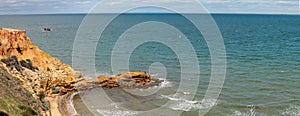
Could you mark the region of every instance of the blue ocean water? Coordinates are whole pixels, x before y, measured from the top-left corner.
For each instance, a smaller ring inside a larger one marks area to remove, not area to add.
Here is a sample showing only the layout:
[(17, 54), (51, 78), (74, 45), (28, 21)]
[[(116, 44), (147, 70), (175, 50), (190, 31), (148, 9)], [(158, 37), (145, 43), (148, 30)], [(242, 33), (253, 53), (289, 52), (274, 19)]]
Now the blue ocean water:
[[(216, 105), (215, 104), (207, 115), (231, 115), (244, 116), (265, 115), (300, 115), (300, 35), (299, 31), (300, 27), (300, 16), (294, 15), (263, 15), (221, 14), (213, 14), (212, 16), (220, 30), (223, 37), (226, 49), (227, 67), (226, 79), (221, 93)], [(183, 115), (197, 115), (198, 111), (213, 104), (202, 104), (202, 101), (210, 80), (211, 72), (211, 56), (209, 52), (209, 48), (201, 33), (185, 18), (177, 14), (125, 14), (119, 16), (109, 24), (97, 42), (95, 57), (95, 67), (98, 74), (112, 75), (111, 58), (114, 45), (122, 34), (125, 32), (130, 35), (132, 40), (137, 40), (143, 38), (166, 38), (173, 37), (173, 33), (163, 26), (154, 26), (150, 29), (138, 28), (135, 30), (126, 31), (131, 27), (142, 22), (151, 21), (163, 22), (173, 26), (180, 30), (182, 35), (178, 34), (174, 39), (187, 38), (195, 50), (199, 62), (200, 70), (199, 74), (192, 72), (184, 75), (198, 75), (200, 79), (199, 85), (192, 85), (176, 93), (177, 89), (180, 85), (181, 73), (181, 65), (176, 52), (185, 53), (185, 51), (174, 51), (169, 47), (161, 43), (151, 41), (140, 45), (132, 53), (129, 60), (129, 66), (131, 71), (148, 71), (152, 63), (159, 62), (164, 65), (167, 71), (166, 85), (158, 93), (153, 99), (144, 100), (145, 104), (140, 104), (130, 109), (137, 110), (146, 109), (154, 107), (162, 107), (167, 110), (166, 115), (178, 111), (184, 111)], [(63, 63), (72, 64), (72, 52), (74, 40), (79, 27), (82, 21), (86, 15), (82, 14), (72, 15), (28, 15), (0, 16), (0, 27), (23, 29), (27, 30), (27, 34), (35, 44), (53, 56), (61, 59)], [(136, 112), (123, 112), (116, 110), (101, 108), (96, 108), (95, 112), (104, 115), (119, 114), (136, 115)], [(195, 87), (199, 88), (193, 100), (186, 100), (185, 96), (191, 96), (189, 90)], [(86, 41), (93, 40), (90, 35), (100, 33), (92, 30), (86, 37)], [(47, 33), (42, 31), (42, 27), (50, 27), (54, 31)], [(95, 15), (100, 22), (104, 20), (107, 15)], [(121, 106), (122, 102), (122, 98), (114, 98), (119, 102), (113, 106)], [(185, 46), (175, 41), (169, 43), (179, 46)], [(167, 101), (172, 101), (172, 104), (168, 106), (162, 106)], [(87, 73), (90, 69), (76, 69)], [(94, 75), (85, 74), (87, 76), (94, 77)], [(189, 60), (188, 54), (184, 59)], [(133, 43), (129, 40), (127, 44)], [(195, 80), (190, 80), (191, 84)], [(182, 83), (188, 85), (190, 83)], [(85, 61), (82, 61), (83, 66)]]

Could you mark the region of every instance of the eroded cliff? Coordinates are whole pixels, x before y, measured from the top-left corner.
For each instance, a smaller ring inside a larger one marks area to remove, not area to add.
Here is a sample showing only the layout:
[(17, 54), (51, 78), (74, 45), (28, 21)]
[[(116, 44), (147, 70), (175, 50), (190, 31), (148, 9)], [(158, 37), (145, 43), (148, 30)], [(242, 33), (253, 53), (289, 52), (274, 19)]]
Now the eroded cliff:
[(0, 60), (1, 58), (0, 66), (3, 66), (5, 70), (9, 72), (13, 76), (17, 77), (20, 81), (22, 86), (28, 91), (32, 94), (32, 96), (43, 101), (45, 97), (49, 96), (58, 95), (63, 95), (69, 92), (77, 91), (75, 84), (78, 80), (82, 79), (80, 72), (75, 71), (68, 65), (62, 63), (59, 59), (52, 57), (44, 51), (40, 50), (38, 46), (34, 45), (26, 35), (25, 30), (20, 30), (4, 28), (0, 28)]
[[(75, 71), (68, 65), (62, 63), (59, 59), (52, 57), (48, 54), (40, 49), (29, 40), (31, 39), (27, 37), (24, 30), (19, 30), (3, 28), (0, 28), (0, 59), (2, 59), (1, 65), (5, 67), (15, 76), (21, 79), (23, 83), (23, 86), (31, 92), (36, 96), (42, 92), (48, 94), (58, 93), (62, 94), (68, 92), (66, 91), (71, 91), (75, 90), (74, 85), (76, 80), (82, 78), (79, 72)], [(19, 67), (22, 69), (21, 71)]]

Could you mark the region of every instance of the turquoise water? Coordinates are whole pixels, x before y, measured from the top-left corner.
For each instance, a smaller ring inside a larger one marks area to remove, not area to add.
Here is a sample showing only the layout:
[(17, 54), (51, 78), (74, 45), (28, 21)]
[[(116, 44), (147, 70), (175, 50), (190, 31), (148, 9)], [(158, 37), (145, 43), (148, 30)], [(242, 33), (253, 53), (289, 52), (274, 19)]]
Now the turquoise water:
[[(216, 106), (215, 104), (207, 115), (244, 115), (248, 116), (261, 115), (288, 115), (295, 116), (300, 115), (300, 37), (299, 28), (300, 30), (300, 16), (286, 15), (229, 15), (217, 14), (213, 16), (222, 34), (225, 43), (227, 60), (227, 70), (226, 79), (221, 93)], [(130, 27), (136, 24), (147, 21), (155, 21), (164, 22), (172, 25), (182, 32), (194, 47), (199, 63), (201, 69), (199, 74), (192, 72), (184, 75), (194, 75), (199, 76), (200, 80), (198, 85), (189, 85), (189, 83), (183, 83), (188, 87), (175, 93), (180, 83), (181, 75), (181, 70), (180, 63), (175, 52), (171, 49), (163, 44), (155, 42), (148, 42), (141, 45), (135, 49), (130, 58), (130, 71), (149, 71), (149, 66), (155, 62), (160, 62), (166, 67), (167, 73), (166, 83), (162, 89), (155, 95), (147, 98), (143, 97), (134, 99), (135, 103), (130, 104), (122, 98), (131, 98), (121, 91), (115, 90), (108, 90), (109, 95), (113, 100), (118, 102), (110, 105), (115, 106), (125, 106), (131, 105), (130, 109), (138, 111), (161, 107), (166, 110), (166, 115), (176, 112), (185, 111), (182, 115), (197, 115), (199, 110), (213, 104), (201, 104), (209, 82), (211, 70), (211, 61), (208, 47), (202, 36), (191, 23), (179, 15), (161, 14), (154, 14), (150, 15), (142, 14), (136, 15), (122, 15), (115, 19), (106, 29), (98, 42), (97, 49), (95, 55), (97, 73), (108, 75), (112, 75), (111, 62), (111, 52), (119, 36)], [(53, 56), (57, 57), (67, 64), (72, 64), (72, 51), (75, 36), (81, 22), (85, 15), (25, 15), (21, 16), (0, 16), (0, 27), (5, 27), (21, 29), (25, 29), (28, 35), (35, 44)], [(155, 38), (172, 37), (168, 30), (161, 26), (155, 26), (145, 30), (141, 29), (133, 30), (127, 33), (134, 35), (132, 39), (139, 39), (145, 36)], [(113, 114), (134, 115), (139, 114), (134, 111), (118, 111), (118, 109), (108, 108), (101, 106), (92, 109), (98, 114), (109, 115)], [(189, 89), (198, 87), (194, 100), (186, 100), (186, 98), (195, 94), (190, 94)], [(54, 30), (47, 35), (41, 28), (50, 26)], [(171, 101), (172, 105), (162, 106), (166, 101)], [(76, 69), (84, 72), (88, 72), (92, 69)], [(181, 43), (171, 41), (170, 43), (181, 46)], [(99, 22), (103, 21), (105, 16), (99, 16)], [(89, 35), (86, 35), (86, 41), (92, 40)], [(96, 76), (86, 73), (85, 76), (94, 77)], [(91, 31), (90, 34), (95, 34), (100, 33)], [(185, 60), (189, 60), (189, 56), (186, 56)], [(177, 51), (181, 53), (185, 53), (185, 51)], [(190, 79), (191, 83), (195, 80)], [(128, 44), (132, 43), (128, 40)], [(82, 61), (83, 65), (86, 61)]]

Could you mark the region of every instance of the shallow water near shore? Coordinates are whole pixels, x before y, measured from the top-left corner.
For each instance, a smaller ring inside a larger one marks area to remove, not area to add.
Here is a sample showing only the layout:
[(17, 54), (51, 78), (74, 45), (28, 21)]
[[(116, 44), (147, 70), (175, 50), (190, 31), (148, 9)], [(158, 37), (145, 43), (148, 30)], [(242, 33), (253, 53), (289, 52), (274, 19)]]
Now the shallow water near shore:
[[(113, 115), (116, 116), (120, 116), (127, 115), (125, 116), (138, 115), (173, 115), (183, 112), (181, 111), (186, 111), (183, 115), (194, 114), (194, 115), (198, 114), (197, 110), (203, 108), (208, 108), (211, 104), (202, 104), (201, 101), (192, 100), (188, 100), (184, 97), (192, 96), (190, 94), (185, 92), (183, 93), (179, 93), (172, 95), (167, 95), (173, 92), (168, 91), (170, 90), (161, 91), (153, 95), (144, 97), (133, 95), (127, 92), (120, 88), (108, 89), (104, 89), (104, 91), (100, 90), (100, 88), (96, 88), (94, 89), (85, 91), (81, 93), (74, 96), (74, 105), (79, 114), (90, 115), (100, 115), (109, 116)], [(138, 90), (145, 92), (148, 90)], [(164, 111), (162, 113), (157, 111)]]
[[(214, 99), (203, 99), (206, 90), (210, 81), (211, 71), (211, 61), (208, 47), (201, 34), (197, 32), (194, 26), (179, 15), (161, 14), (134, 14), (130, 15), (122, 15), (109, 25), (100, 38), (95, 55), (97, 75), (93, 75), (91, 69), (76, 69), (82, 72), (88, 77), (96, 77), (99, 75), (112, 75), (111, 62), (111, 54), (113, 46), (122, 32), (132, 25), (141, 22), (149, 20), (166, 22), (180, 29), (194, 47), (199, 61), (200, 70), (200, 74), (192, 72), (183, 75), (199, 76), (199, 84), (193, 85), (196, 81), (192, 79), (184, 81), (185, 88), (177, 91), (181, 80), (181, 66), (175, 52), (167, 46), (156, 42), (150, 42), (140, 45), (132, 54), (129, 61), (131, 71), (144, 71), (149, 72), (149, 68), (152, 63), (159, 62), (165, 66), (167, 71), (166, 81), (169, 83), (162, 87), (157, 93), (145, 98), (134, 96), (121, 89), (111, 89), (105, 90), (103, 94), (98, 88), (74, 96), (74, 105), (78, 112), (88, 115), (141, 115), (140, 111), (146, 111), (151, 109), (160, 108), (164, 111), (165, 115), (171, 115), (182, 111), (184, 115), (198, 115), (198, 111), (213, 106), (211, 110), (206, 114), (211, 116), (220, 115), (252, 116), (279, 115), (290, 115), (295, 116), (300, 115), (300, 58), (300, 35), (299, 31), (300, 25), (300, 16), (288, 15), (213, 15), (213, 17), (219, 27), (225, 42), (227, 59), (227, 70), (226, 79), (220, 96), (216, 104), (208, 104), (213, 103)], [(5, 27), (21, 29), (25, 29), (32, 42), (36, 44), (43, 50), (55, 57), (59, 58), (65, 63), (72, 64), (72, 50), (75, 36), (81, 22), (85, 15), (23, 15), (21, 16), (0, 16), (0, 27)], [(129, 33), (135, 35), (133, 39), (138, 39), (150, 34), (152, 38), (173, 37), (166, 31), (161, 31), (162, 27), (153, 27), (152, 31), (135, 32), (133, 31)], [(54, 30), (47, 34), (41, 30), (45, 27), (49, 27)], [(114, 103), (101, 103), (109, 97)], [(195, 94), (190, 89), (196, 87), (198, 88)], [(93, 39), (86, 35), (85, 41), (89, 41)], [(87, 104), (96, 104), (93, 106), (84, 106)], [(160, 74), (152, 74), (160, 78)], [(182, 43), (172, 43), (180, 46)], [(189, 61), (189, 55), (184, 58)], [(103, 16), (99, 16), (99, 22), (101, 20)], [(89, 32), (93, 34), (100, 32)], [(83, 66), (86, 61), (82, 61)], [(204, 104), (204, 100), (209, 101)], [(185, 36), (178, 36), (180, 38)]]

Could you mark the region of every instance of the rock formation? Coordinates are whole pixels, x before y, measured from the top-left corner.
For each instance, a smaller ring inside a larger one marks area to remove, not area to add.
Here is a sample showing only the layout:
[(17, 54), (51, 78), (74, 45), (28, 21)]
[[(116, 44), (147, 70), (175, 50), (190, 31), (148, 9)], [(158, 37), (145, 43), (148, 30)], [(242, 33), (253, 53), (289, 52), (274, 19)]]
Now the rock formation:
[(155, 86), (159, 86), (163, 81), (164, 80), (159, 80), (159, 79), (145, 72), (125, 72), (127, 73), (123, 73), (116, 76), (104, 77), (106, 76), (99, 76), (98, 79), (99, 83), (100, 81), (100, 86), (103, 87), (109, 88), (118, 87), (138, 88), (146, 88)]
[(24, 30), (19, 30), (3, 28), (0, 28), (0, 59), (2, 59), (0, 65), (5, 67), (15, 76), (21, 79), (24, 87), (34, 94), (34, 96), (38, 96), (40, 94), (64, 94), (70, 91), (76, 91), (75, 84), (76, 80), (81, 79), (81, 74), (73, 70), (69, 65), (64, 64), (63, 65), (59, 59), (51, 57), (50, 55), (40, 49), (29, 40), (31, 39), (27, 37)]
[(77, 91), (75, 84), (78, 80), (83, 80), (80, 72), (75, 71), (68, 65), (62, 63), (59, 59), (51, 57), (50, 55), (40, 49), (29, 40), (31, 39), (26, 36), (26, 32), (23, 30), (19, 30), (4, 28), (0, 28), (0, 58), (1, 60), (0, 65), (13, 76), (20, 79), (21, 84), (25, 89), (31, 93), (34, 98), (38, 99), (44, 103), (48, 103), (43, 99), (48, 96), (52, 97), (53, 95), (57, 96), (72, 92)]

